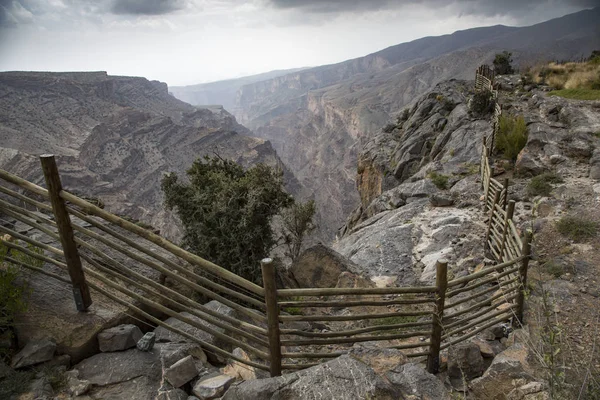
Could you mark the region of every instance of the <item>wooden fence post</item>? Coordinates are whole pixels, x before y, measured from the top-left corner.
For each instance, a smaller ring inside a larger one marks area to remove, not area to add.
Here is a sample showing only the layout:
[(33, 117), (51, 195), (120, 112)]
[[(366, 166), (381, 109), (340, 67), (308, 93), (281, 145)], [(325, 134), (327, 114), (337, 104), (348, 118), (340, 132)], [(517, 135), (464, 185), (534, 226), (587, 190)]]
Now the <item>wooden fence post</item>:
[(485, 168), (486, 156), (485, 152), (487, 139), (487, 135), (484, 135), (483, 137), (482, 150), (482, 154), (480, 164), (480, 171), (481, 179), (482, 189), (485, 189)]
[[(485, 239), (486, 247), (489, 247), (489, 243), (491, 232), (495, 210), (495, 207), (499, 200), (500, 195), (500, 191), (496, 190), (493, 202), (490, 209), (488, 224), (486, 235)], [(486, 205), (487, 203), (487, 197), (486, 199)]]
[(61, 242), (73, 289), (76, 306), (78, 311), (85, 311), (92, 303), (90, 292), (85, 277), (75, 241), (70, 218), (64, 201), (60, 196), (62, 186), (54, 155), (42, 155), (40, 158), (42, 169), (44, 174), (49, 197), (51, 203)]
[(506, 210), (508, 203), (508, 195), (509, 179), (507, 178), (505, 178), (503, 187), (503, 191), (504, 195), (502, 199), (502, 207), (505, 211)]
[(524, 314), (525, 292), (527, 288), (527, 278), (528, 266), (531, 255), (531, 249), (532, 233), (530, 230), (526, 230), (522, 246), (522, 254), (525, 258), (521, 262), (520, 268), (519, 269), (520, 287), (516, 301), (517, 308), (516, 312), (517, 320), (513, 322), (522, 326), (524, 322)]
[(435, 310), (432, 321), (432, 331), (430, 341), (430, 345), (429, 354), (427, 360), (427, 369), (429, 373), (437, 373), (439, 370), (440, 358), (439, 354), (441, 345), (442, 329), (443, 329), (442, 324), (445, 301), (447, 286), (447, 260), (438, 260), (436, 264), (436, 285), (437, 289), (436, 294)]
[(516, 202), (514, 200), (510, 200), (506, 211), (506, 216), (504, 222), (503, 233), (501, 245), (500, 250), (500, 255), (502, 258), (504, 250), (506, 246), (507, 236), (510, 228), (509, 225), (509, 221), (512, 220), (514, 213), (515, 206)]
[(270, 354), (270, 373), (272, 377), (281, 375), (282, 367), (282, 357), (280, 340), (279, 319), (279, 309), (277, 295), (275, 266), (271, 258), (266, 258), (261, 261), (261, 265), (266, 306), (268, 329), (268, 335)]

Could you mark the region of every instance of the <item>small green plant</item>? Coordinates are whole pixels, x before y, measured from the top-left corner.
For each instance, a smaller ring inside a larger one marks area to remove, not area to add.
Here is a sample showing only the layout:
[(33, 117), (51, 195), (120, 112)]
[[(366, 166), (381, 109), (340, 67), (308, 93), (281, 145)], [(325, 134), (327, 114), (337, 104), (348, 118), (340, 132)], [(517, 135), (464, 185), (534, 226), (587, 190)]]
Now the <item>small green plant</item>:
[(67, 377), (64, 370), (60, 368), (46, 366), (41, 368), (38, 372), (46, 378), (52, 387), (53, 391), (57, 393), (64, 389), (67, 385)]
[(600, 138), (600, 131), (596, 132), (593, 134), (596, 138)]
[(283, 307), (283, 311), (290, 315), (303, 315), (302, 309), (299, 307), (285, 307), (284, 309)]
[(495, 104), (492, 96), (492, 92), (488, 90), (482, 90), (475, 93), (471, 101), (470, 105), (470, 109), (474, 114), (483, 116), (484, 115), (491, 113), (494, 108)]
[(543, 266), (543, 270), (547, 273), (555, 277), (555, 278), (559, 278), (561, 276), (565, 273), (565, 269), (563, 265), (559, 263), (552, 261), (548, 261), (550, 262), (546, 262)]
[[(14, 319), (17, 314), (27, 310), (30, 291), (27, 282), (21, 279), (21, 274), (19, 268), (5, 261), (5, 258), (8, 254), (8, 248), (0, 243), (0, 334), (7, 331), (12, 332), (14, 325)], [(17, 261), (37, 267), (41, 267), (42, 262), (26, 254), (16, 251), (11, 251), (9, 256)], [(29, 244), (28, 249), (39, 254), (43, 251)]]
[(527, 193), (531, 196), (548, 196), (553, 189), (552, 184), (562, 183), (563, 182), (562, 178), (555, 173), (549, 172), (537, 176), (531, 179), (527, 187)]
[(448, 185), (449, 176), (438, 173), (434, 171), (429, 174), (429, 177), (433, 184), (438, 188), (443, 190), (447, 189)]
[(28, 391), (31, 385), (31, 381), (35, 378), (36, 372), (32, 370), (22, 371), (11, 370), (5, 378), (0, 380), (0, 398), (6, 399), (13, 398)]
[(400, 113), (400, 114), (397, 119), (397, 124), (400, 125), (404, 122), (408, 120), (410, 114), (410, 110), (407, 108)]
[(528, 134), (527, 127), (523, 116), (512, 117), (512, 116), (501, 115), (498, 122), (498, 131), (496, 139), (496, 147), (503, 155), (503, 157), (514, 162), (517, 159), (518, 155), (525, 146), (527, 142)]
[(598, 223), (594, 221), (571, 215), (566, 215), (556, 222), (557, 230), (563, 235), (570, 238), (575, 241), (579, 241), (593, 237), (597, 234), (598, 228)]
[(455, 153), (455, 149), (453, 148), (452, 147), (449, 151), (449, 155), (452, 157), (454, 157)]

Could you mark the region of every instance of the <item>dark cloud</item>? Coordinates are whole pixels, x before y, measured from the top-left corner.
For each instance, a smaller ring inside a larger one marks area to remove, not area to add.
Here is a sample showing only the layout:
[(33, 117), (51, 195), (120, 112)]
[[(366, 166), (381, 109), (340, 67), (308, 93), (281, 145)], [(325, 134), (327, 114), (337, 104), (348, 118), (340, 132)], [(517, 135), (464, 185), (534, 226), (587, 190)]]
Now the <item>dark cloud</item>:
[(441, 7), (449, 7), (461, 14), (472, 15), (490, 16), (505, 15), (518, 16), (525, 12), (531, 11), (542, 6), (561, 6), (575, 8), (590, 8), (600, 6), (600, 0), (506, 0), (502, 1), (496, 0), (456, 0), (452, 1), (438, 0), (267, 0), (270, 5), (275, 8), (293, 10), (314, 14), (341, 13), (350, 13), (381, 10), (382, 9), (398, 9), (410, 5), (418, 5), (432, 10), (433, 17), (435, 17), (435, 10)]
[(126, 15), (159, 15), (168, 14), (181, 9), (185, 7), (185, 1), (181, 0), (115, 0), (111, 8), (111, 12), (115, 14)]

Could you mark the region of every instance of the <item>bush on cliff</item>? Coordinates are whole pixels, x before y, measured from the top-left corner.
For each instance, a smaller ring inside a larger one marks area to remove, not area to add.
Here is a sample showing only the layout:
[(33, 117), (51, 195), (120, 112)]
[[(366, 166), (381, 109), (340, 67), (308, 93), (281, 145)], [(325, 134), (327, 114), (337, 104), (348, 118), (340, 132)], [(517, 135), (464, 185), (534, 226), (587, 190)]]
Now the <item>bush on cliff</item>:
[[(217, 156), (196, 160), (187, 172), (189, 183), (182, 183), (174, 173), (165, 176), (162, 181), (162, 189), (165, 195), (165, 205), (167, 209), (176, 211), (184, 227), (183, 245), (194, 253), (211, 261), (247, 279), (257, 283), (261, 282), (260, 260), (268, 255), (277, 242), (277, 238), (273, 230), (271, 221), (283, 208), (294, 206), (294, 198), (283, 189), (283, 173), (279, 170), (260, 163), (246, 170), (233, 161)], [(303, 221), (304, 231), (296, 230), (290, 237), (294, 249), (300, 247), (302, 237), (310, 223), (311, 213), (309, 221)]]
[(503, 154), (503, 157), (514, 162), (523, 148), (524, 148), (527, 142), (528, 134), (527, 127), (523, 116), (514, 117), (509, 115), (501, 115), (498, 123), (499, 125), (496, 140), (496, 149)]

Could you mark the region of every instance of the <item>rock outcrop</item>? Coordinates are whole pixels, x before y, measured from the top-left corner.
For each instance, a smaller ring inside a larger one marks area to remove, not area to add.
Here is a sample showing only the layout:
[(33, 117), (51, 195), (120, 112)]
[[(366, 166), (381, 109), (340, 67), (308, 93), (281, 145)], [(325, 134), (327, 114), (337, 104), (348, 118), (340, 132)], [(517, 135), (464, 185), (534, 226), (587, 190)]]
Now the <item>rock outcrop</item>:
[[(0, 167), (38, 183), (43, 182), (39, 161), (33, 156), (45, 153), (55, 153), (64, 188), (79, 194), (100, 199), (111, 212), (123, 214), (152, 226), (168, 237), (176, 239), (180, 232), (174, 217), (162, 208), (163, 197), (160, 187), (161, 176), (167, 172), (176, 172), (182, 177), (195, 159), (216, 153), (225, 158), (232, 159), (246, 167), (261, 162), (273, 165), (282, 165), (268, 141), (249, 136), (250, 132), (236, 122), (234, 117), (221, 107), (197, 108), (176, 99), (168, 93), (166, 84), (141, 78), (110, 76), (103, 72), (83, 73), (2, 72), (0, 76), (0, 114), (6, 117), (0, 119)], [(298, 190), (298, 184), (287, 169), (283, 167), (291, 192)]]

